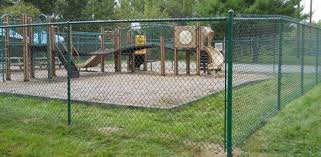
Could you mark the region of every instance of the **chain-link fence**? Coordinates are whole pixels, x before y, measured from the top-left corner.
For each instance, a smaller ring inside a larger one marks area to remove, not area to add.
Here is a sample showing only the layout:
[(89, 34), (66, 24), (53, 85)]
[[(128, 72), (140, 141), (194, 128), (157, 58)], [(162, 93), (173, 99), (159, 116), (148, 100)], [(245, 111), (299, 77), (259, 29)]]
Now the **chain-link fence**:
[(177, 144), (185, 150), (192, 148), (197, 152), (208, 150), (217, 154), (232, 155), (232, 147), (238, 155), (238, 148), (258, 127), (275, 114), (286, 104), (306, 92), (320, 81), (319, 53), (320, 55), (320, 28), (303, 24), (293, 19), (277, 16), (235, 16), (231, 12), (229, 17), (170, 19), (121, 20), (101, 21), (55, 22), (44, 14), (35, 19), (26, 16), (14, 17), (7, 15), (2, 16), (1, 37), (1, 62), (0, 113), (10, 118), (15, 118), (25, 121), (34, 121), (66, 123), (85, 129), (90, 129), (115, 136), (134, 139), (138, 142), (160, 140)]

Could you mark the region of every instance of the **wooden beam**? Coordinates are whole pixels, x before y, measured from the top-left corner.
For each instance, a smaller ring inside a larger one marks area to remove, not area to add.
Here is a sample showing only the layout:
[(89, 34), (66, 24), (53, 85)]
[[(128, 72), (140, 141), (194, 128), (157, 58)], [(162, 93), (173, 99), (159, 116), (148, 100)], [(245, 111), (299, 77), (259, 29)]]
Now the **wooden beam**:
[[(55, 61), (54, 50), (55, 38), (53, 30), (53, 26), (48, 26), (48, 31), (49, 39), (48, 43), (50, 56), (50, 78), (54, 78), (52, 77), (56, 76), (55, 71)], [(52, 17), (49, 17), (49, 23), (53, 22), (52, 21)]]
[(196, 33), (197, 38), (196, 36), (196, 39), (197, 44), (196, 51), (196, 75), (200, 75), (200, 62), (201, 46), (201, 31), (198, 23)]
[(148, 57), (147, 53), (148, 49), (146, 49), (146, 53), (144, 55), (144, 61), (143, 70), (146, 71), (147, 71), (147, 63)]
[[(23, 28), (23, 65), (24, 69), (23, 67), (24, 73), (24, 81), (30, 81), (30, 78), (28, 74), (29, 74), (28, 71), (28, 36), (27, 27), (23, 27), (22, 30)], [(27, 20), (27, 15), (25, 14), (23, 14), (22, 18), (22, 22), (23, 24), (27, 24), (28, 18)]]
[[(127, 71), (132, 71), (132, 65), (131, 65), (133, 61), (132, 62), (132, 57), (129, 55), (128, 54), (127, 61)], [(131, 32), (128, 31), (127, 34), (127, 46), (130, 46), (132, 44), (131, 37)]]
[[(105, 48), (105, 36), (104, 29), (105, 28), (101, 27), (101, 38), (100, 43), (101, 41), (100, 45), (101, 43), (101, 50), (104, 50)], [(100, 64), (101, 68), (100, 66), (101, 72), (105, 72), (105, 55), (101, 55), (100, 58), (101, 59)]]
[(118, 50), (115, 53), (114, 57), (115, 67), (115, 72), (121, 72), (121, 45), (120, 32), (118, 28), (115, 32), (116, 32), (116, 39), (115, 50)]
[[(5, 37), (4, 36), (5, 40), (5, 59), (6, 57), (5, 61), (6, 67), (5, 66), (6, 76), (6, 80), (11, 80), (10, 61), (9, 63), (10, 57), (9, 52), (8, 45), (10, 41), (8, 40), (10, 39), (9, 36), (9, 28), (6, 28), (5, 31), (5, 35), (4, 33)], [(9, 25), (9, 18), (10, 17), (6, 16), (4, 18), (4, 23), (5, 25)]]
[(177, 48), (174, 48), (174, 75), (178, 75), (179, 74), (178, 69), (178, 55)]
[(184, 52), (186, 53), (186, 74), (190, 74), (190, 52), (188, 51)]
[[(29, 66), (29, 71), (31, 78), (35, 78), (34, 67), (32, 56), (33, 54), (30, 47), (28, 49), (28, 56), (29, 64), (28, 68)], [(33, 41), (33, 34), (32, 27), (28, 27), (28, 33), (29, 39), (28, 43), (31, 44)], [(28, 17), (28, 23), (31, 24), (32, 22), (32, 17)]]
[(164, 36), (161, 36), (160, 40), (160, 44), (161, 48), (160, 46), (161, 54), (161, 76), (165, 76), (165, 47), (164, 40)]

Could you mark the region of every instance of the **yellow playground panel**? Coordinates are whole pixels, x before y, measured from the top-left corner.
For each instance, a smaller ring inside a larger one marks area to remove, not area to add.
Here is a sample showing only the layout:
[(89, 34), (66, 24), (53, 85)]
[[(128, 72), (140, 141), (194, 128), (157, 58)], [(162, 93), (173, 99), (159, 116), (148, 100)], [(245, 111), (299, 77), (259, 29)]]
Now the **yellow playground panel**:
[[(136, 35), (135, 41), (136, 45), (145, 45), (146, 43), (146, 35)], [(145, 55), (147, 53), (147, 49), (143, 49), (141, 50), (135, 51), (135, 55)]]

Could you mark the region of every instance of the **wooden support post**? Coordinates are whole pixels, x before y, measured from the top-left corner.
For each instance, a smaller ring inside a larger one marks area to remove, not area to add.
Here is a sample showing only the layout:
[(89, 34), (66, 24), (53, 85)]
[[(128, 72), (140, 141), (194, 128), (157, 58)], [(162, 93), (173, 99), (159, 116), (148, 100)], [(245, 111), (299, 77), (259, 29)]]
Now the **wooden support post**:
[[(29, 69), (29, 70), (31, 78), (35, 78), (34, 68), (33, 59), (32, 54), (33, 56), (33, 51), (32, 53), (30, 46), (28, 49), (28, 53), (29, 67), (28, 65)], [(28, 30), (28, 35), (29, 39), (28, 43), (31, 44), (32, 44), (33, 40), (33, 34), (32, 27), (29, 27)], [(31, 24), (32, 22), (32, 17), (28, 17), (28, 23)]]
[(70, 25), (69, 32), (70, 32), (69, 36), (70, 42), (70, 58), (71, 56), (70, 60), (73, 60), (73, 37), (72, 33), (73, 35), (72, 29), (72, 25)]
[[(100, 39), (101, 45), (101, 50), (104, 50), (105, 48), (105, 36), (104, 29), (105, 28), (101, 27), (101, 41)], [(101, 55), (100, 58), (101, 59), (100, 64), (101, 68), (101, 72), (105, 72), (105, 56), (103, 55)]]
[[(49, 35), (48, 39), (49, 39), (48, 43), (50, 56), (49, 55), (50, 59), (50, 78), (54, 78), (52, 77), (56, 76), (55, 71), (55, 61), (54, 50), (55, 38), (53, 30), (53, 26), (49, 25), (48, 28), (48, 35)], [(49, 17), (49, 23), (53, 22), (52, 21), (52, 17)]]
[(135, 52), (131, 52), (129, 55), (129, 56), (131, 59), (130, 70), (131, 72), (135, 72)]
[[(147, 56), (148, 49), (146, 49), (146, 53), (142, 56), (144, 56), (144, 60), (143, 69), (145, 71), (147, 71), (147, 66), (148, 54)], [(147, 42), (147, 38), (146, 34), (143, 35), (146, 37), (145, 41), (145, 45)]]
[(196, 75), (200, 75), (200, 62), (201, 46), (201, 41), (200, 43), (201, 39), (201, 31), (199, 26), (198, 24), (196, 31), (196, 37), (197, 35), (196, 40), (197, 45), (196, 50)]
[(186, 51), (186, 74), (190, 74), (190, 52), (188, 51)]
[[(28, 70), (29, 70), (28, 65), (29, 65), (28, 54), (28, 32), (27, 27), (23, 27), (22, 30), (23, 28), (23, 65), (24, 69), (23, 67), (24, 73), (24, 81), (30, 81), (30, 76)], [(23, 14), (22, 18), (22, 22), (23, 24), (27, 24), (28, 23), (28, 19), (26, 14)]]
[(143, 70), (146, 71), (147, 71), (147, 63), (148, 57), (147, 53), (148, 49), (146, 49), (146, 53), (144, 55), (144, 61)]
[(114, 49), (118, 51), (115, 52), (114, 58), (115, 66), (115, 72), (121, 72), (121, 44), (120, 35), (120, 31), (118, 29), (114, 32), (116, 32), (116, 40), (115, 44), (116, 42), (115, 46), (116, 48)]
[(164, 36), (161, 36), (160, 40), (160, 44), (161, 56), (161, 76), (165, 76), (165, 47), (164, 40)]
[[(129, 54), (128, 56), (127, 61), (127, 71), (131, 71), (132, 58)], [(127, 32), (127, 46), (130, 46), (132, 44), (131, 37), (131, 32)]]
[[(6, 80), (11, 80), (10, 64), (10, 58), (8, 45), (10, 41), (8, 40), (10, 39), (9, 34), (9, 28), (6, 28), (5, 31), (5, 35), (4, 33), (5, 37), (5, 60), (6, 68), (5, 66), (6, 76)], [(9, 18), (10, 17), (6, 16), (4, 18), (4, 23), (5, 25), (9, 25)]]
[(177, 48), (174, 48), (174, 75), (178, 75), (179, 74), (178, 69), (178, 59)]

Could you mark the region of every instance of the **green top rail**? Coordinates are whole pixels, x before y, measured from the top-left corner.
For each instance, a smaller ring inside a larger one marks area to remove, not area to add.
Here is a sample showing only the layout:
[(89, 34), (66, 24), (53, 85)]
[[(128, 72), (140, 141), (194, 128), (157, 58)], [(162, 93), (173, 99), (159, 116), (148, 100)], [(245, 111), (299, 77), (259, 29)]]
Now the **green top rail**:
[(226, 17), (213, 17), (209, 18), (172, 18), (154, 19), (138, 19), (120, 20), (105, 20), (87, 21), (71, 21), (63, 22), (45, 23), (40, 23), (24, 25), (23, 24), (19, 25), (0, 26), (0, 28), (17, 27), (21, 27), (40, 26), (45, 26), (52, 25), (56, 26), (63, 25), (73, 25), (92, 24), (110, 24), (125, 23), (140, 22), (144, 23), (149, 22), (186, 22), (191, 21), (189, 22), (206, 21), (215, 21), (213, 20), (219, 21), (223, 21), (227, 19)]
[[(152, 19), (137, 19), (117, 20), (105, 20), (85, 21), (69, 21), (65, 22), (41, 23), (28, 24), (28, 25), (21, 24), (17, 24), (5, 26), (0, 26), (0, 28), (17, 27), (41, 26), (47, 26), (52, 25), (56, 26), (63, 25), (72, 25), (93, 24), (109, 24), (126, 23), (139, 22), (143, 23), (152, 22), (184, 22), (213, 21), (226, 21), (228, 17), (222, 16), (216, 16), (218, 17), (196, 18), (172, 18)], [(320, 27), (311, 24), (305, 23), (300, 22), (299, 20), (291, 17), (279, 15), (241, 15), (235, 17), (234, 20), (282, 20), (302, 25), (319, 29), (321, 29)]]

